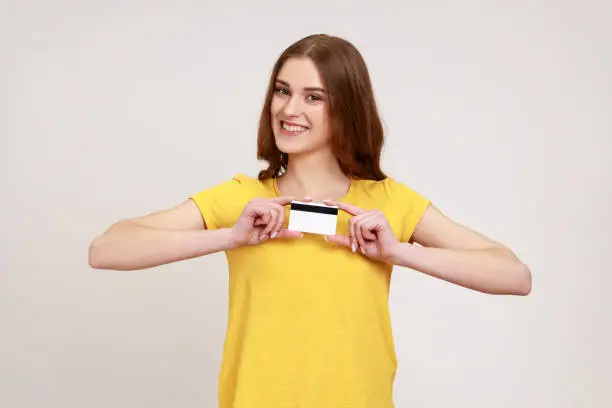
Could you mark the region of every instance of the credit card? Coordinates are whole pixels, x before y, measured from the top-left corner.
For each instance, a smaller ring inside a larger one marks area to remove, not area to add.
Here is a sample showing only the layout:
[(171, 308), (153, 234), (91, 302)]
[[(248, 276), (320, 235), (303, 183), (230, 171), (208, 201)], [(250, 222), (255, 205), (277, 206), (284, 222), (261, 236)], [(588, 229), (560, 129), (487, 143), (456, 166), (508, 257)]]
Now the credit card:
[(338, 206), (331, 206), (321, 203), (297, 201), (292, 201), (290, 207), (288, 229), (301, 232), (326, 235), (335, 235), (336, 231), (338, 215)]

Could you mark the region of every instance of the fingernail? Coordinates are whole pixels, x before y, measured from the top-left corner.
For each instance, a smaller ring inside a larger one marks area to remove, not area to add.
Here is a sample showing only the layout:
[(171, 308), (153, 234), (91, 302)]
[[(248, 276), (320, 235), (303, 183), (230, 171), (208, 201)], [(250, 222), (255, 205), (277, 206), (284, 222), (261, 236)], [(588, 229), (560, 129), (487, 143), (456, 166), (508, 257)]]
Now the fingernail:
[(276, 232), (272, 232), (274, 233), (271, 233), (270, 237), (273, 239), (277, 236), (278, 233)]
[(260, 240), (264, 240), (267, 236), (267, 234), (264, 234), (260, 236)]
[(355, 253), (356, 251), (356, 245), (357, 244), (353, 243), (351, 245), (352, 252)]
[(360, 248), (361, 253), (364, 255), (366, 254), (365, 250), (363, 249), (365, 248)]

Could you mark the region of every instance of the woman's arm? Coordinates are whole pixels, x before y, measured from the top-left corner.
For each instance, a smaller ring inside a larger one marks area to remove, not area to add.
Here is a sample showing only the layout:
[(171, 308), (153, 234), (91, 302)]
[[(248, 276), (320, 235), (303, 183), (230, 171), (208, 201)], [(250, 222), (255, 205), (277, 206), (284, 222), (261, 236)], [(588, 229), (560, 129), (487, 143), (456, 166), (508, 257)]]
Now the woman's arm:
[(418, 245), (407, 243), (399, 243), (393, 252), (392, 262), (397, 265), (404, 266), (464, 287), (490, 294), (528, 295), (531, 290), (531, 273), (528, 267), (520, 261), (510, 249), (474, 231), (451, 220), (432, 205), (429, 205), (414, 232), (413, 239)]
[(91, 267), (98, 269), (121, 270), (138, 270), (196, 257), (233, 248), (235, 244), (231, 229), (208, 230), (197, 206), (192, 200), (188, 200), (175, 207), (144, 216), (120, 221), (113, 225), (100, 236), (94, 239), (89, 248), (89, 263)]

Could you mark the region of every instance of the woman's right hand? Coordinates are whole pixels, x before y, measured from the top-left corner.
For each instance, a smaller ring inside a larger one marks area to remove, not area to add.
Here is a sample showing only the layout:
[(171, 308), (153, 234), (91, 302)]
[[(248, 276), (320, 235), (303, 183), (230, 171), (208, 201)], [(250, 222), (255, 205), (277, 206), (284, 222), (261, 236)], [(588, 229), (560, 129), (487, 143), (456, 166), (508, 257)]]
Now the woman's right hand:
[(294, 197), (283, 196), (285, 197), (267, 198), (256, 198), (250, 201), (243, 210), (239, 218), (231, 229), (235, 242), (239, 246), (259, 244), (271, 238), (300, 238), (304, 235), (300, 232), (283, 229), (283, 225), (285, 217), (285, 205), (290, 204)]

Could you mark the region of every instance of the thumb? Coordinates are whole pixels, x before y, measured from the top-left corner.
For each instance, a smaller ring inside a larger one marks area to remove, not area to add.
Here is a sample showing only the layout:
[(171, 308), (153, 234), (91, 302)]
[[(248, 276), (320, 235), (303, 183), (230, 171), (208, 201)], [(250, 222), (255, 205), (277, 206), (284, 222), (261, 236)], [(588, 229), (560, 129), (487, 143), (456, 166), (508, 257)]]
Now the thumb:
[(296, 231), (285, 229), (281, 229), (276, 237), (277, 239), (280, 238), (301, 238), (303, 237), (303, 233)]
[(351, 242), (350, 237), (346, 236), (334, 235), (326, 235), (325, 238), (326, 241), (333, 243), (346, 246), (349, 247), (351, 246)]

